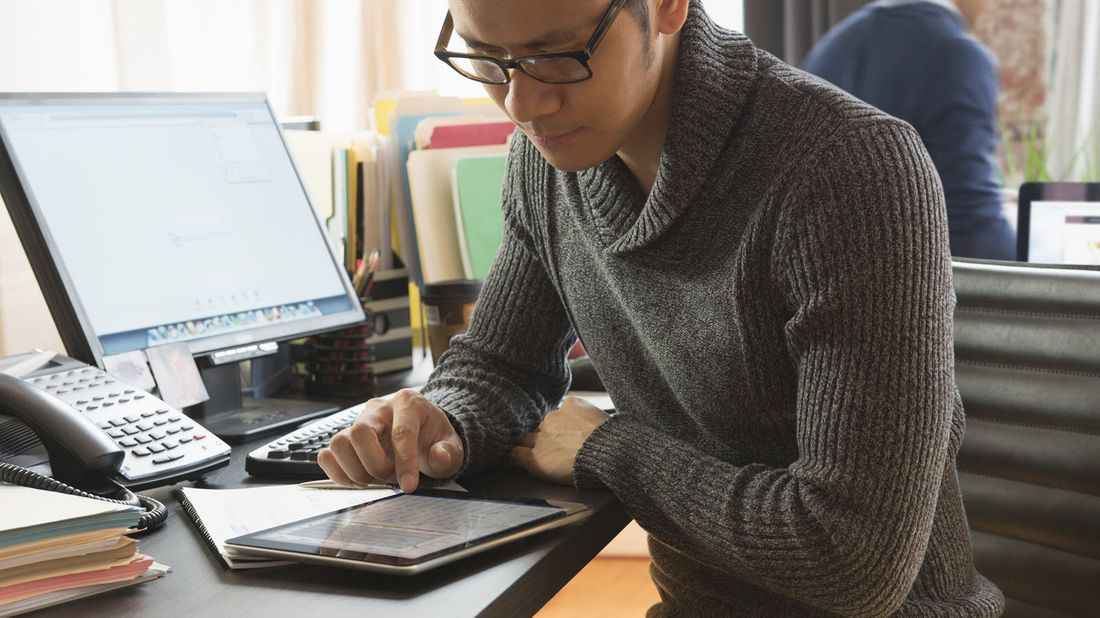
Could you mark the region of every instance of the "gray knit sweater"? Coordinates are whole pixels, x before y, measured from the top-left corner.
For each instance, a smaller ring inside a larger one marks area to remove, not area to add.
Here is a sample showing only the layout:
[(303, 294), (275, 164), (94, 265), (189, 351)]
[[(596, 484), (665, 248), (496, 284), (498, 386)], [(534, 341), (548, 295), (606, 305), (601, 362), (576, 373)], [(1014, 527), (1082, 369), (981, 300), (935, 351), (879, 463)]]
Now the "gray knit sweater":
[(571, 380), (563, 358), (579, 334), (619, 411), (593, 433), (578, 454), (574, 470), (578, 488), (609, 488), (650, 535), (654, 578), (664, 599), (653, 614), (768, 616), (996, 616), (1004, 605), (1000, 591), (974, 570), (955, 464), (965, 420), (953, 377), (951, 273), (942, 189), (920, 140), (908, 126), (774, 59), (739, 34), (719, 29), (694, 2), (683, 32), (671, 126), (654, 188), (647, 197), (618, 157), (581, 173), (556, 172), (520, 133), (512, 143), (504, 199), (506, 234), (466, 336), (458, 337), (424, 392), (450, 415), (467, 449), (463, 473), (492, 467), (561, 400)]

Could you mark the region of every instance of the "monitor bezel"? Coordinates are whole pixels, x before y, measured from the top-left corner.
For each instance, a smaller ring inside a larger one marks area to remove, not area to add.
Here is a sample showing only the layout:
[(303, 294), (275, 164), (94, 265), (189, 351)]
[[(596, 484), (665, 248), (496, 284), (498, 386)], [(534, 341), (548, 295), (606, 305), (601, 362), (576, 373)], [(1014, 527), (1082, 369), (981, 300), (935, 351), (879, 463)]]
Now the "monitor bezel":
[[(185, 341), (191, 354), (196, 357), (255, 343), (290, 340), (364, 323), (365, 314), (348, 277), (341, 257), (337, 255), (305, 185), (299, 168), (289, 149), (282, 129), (266, 95), (258, 92), (241, 93), (0, 93), (0, 107), (31, 106), (127, 104), (144, 103), (168, 105), (204, 104), (263, 104), (269, 113), (321, 236), (351, 306), (351, 310), (322, 316)], [(81, 361), (103, 367), (104, 350), (89, 321), (39, 208), (28, 196), (22, 178), (10, 154), (4, 131), (0, 128), (0, 192), (68, 354)]]
[(1100, 183), (1076, 182), (1027, 182), (1020, 185), (1017, 208), (1017, 262), (1029, 262), (1030, 224), (1033, 203), (1048, 201), (1077, 202), (1093, 202), (1100, 203)]

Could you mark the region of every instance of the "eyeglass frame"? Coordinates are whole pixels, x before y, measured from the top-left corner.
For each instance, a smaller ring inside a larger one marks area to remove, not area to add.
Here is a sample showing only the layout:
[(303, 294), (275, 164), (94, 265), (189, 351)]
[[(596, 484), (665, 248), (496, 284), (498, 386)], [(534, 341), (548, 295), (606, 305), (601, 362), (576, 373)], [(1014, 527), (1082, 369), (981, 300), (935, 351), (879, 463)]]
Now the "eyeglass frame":
[[(608, 31), (629, 0), (613, 0), (612, 4), (582, 49), (570, 51), (556, 52), (523, 56), (508, 60), (482, 54), (471, 54), (447, 50), (446, 46), (454, 31), (452, 14), (448, 11), (434, 51), (434, 55), (462, 76), (477, 82), (492, 85), (506, 85), (512, 81), (512, 71), (518, 69), (537, 81), (556, 85), (580, 83), (591, 79), (593, 75), (589, 62)], [(524, 62), (555, 58), (569, 58), (578, 61), (588, 74), (579, 80), (558, 82), (547, 81), (536, 76), (524, 68)], [(489, 81), (472, 77), (451, 63), (450, 58), (461, 58), (471, 60), (487, 61), (499, 67), (504, 77), (504, 82)]]

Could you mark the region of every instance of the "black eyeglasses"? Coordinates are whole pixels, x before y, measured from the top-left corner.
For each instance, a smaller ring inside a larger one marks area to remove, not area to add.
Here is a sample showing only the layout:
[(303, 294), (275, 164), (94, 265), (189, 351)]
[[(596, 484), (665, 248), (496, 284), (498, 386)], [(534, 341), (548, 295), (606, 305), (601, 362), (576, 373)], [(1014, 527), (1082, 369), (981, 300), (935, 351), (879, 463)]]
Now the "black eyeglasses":
[(558, 52), (526, 56), (510, 59), (501, 59), (486, 55), (462, 53), (447, 50), (446, 46), (453, 34), (453, 18), (448, 12), (435, 49), (435, 55), (465, 77), (482, 83), (502, 85), (511, 82), (511, 70), (518, 69), (536, 80), (553, 84), (567, 84), (581, 82), (592, 78), (592, 73), (589, 62), (599, 44), (628, 0), (613, 0), (612, 4), (582, 50)]

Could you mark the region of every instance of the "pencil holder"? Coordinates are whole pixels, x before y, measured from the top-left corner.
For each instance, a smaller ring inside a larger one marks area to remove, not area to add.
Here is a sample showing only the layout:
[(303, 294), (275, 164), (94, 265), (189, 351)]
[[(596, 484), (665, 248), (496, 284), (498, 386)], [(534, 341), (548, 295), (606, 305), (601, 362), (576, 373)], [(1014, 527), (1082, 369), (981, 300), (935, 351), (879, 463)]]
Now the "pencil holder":
[(307, 393), (322, 396), (365, 399), (376, 394), (376, 375), (412, 369), (412, 344), (410, 324), (407, 271), (403, 269), (378, 271), (368, 297), (360, 298), (365, 314), (364, 322), (356, 326), (328, 333), (312, 336), (292, 347), (292, 353)]

